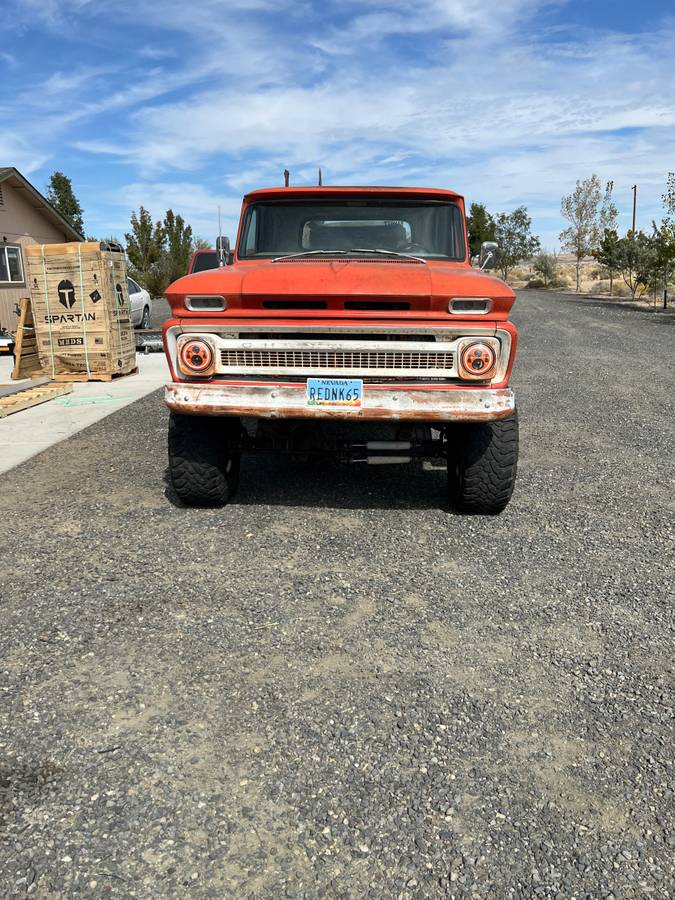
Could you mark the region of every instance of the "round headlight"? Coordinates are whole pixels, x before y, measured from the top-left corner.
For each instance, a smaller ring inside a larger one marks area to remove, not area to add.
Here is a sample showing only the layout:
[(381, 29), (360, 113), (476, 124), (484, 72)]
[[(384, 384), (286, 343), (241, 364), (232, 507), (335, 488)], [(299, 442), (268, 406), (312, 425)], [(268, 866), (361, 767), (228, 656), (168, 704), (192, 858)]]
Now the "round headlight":
[(186, 371), (198, 374), (201, 374), (209, 370), (213, 361), (213, 351), (210, 345), (204, 341), (200, 340), (189, 340), (184, 343), (180, 350), (180, 359), (182, 368)]
[(464, 375), (474, 378), (485, 379), (490, 377), (494, 372), (496, 365), (496, 353), (492, 346), (482, 341), (477, 341), (465, 345), (461, 352), (460, 359), (461, 370)]

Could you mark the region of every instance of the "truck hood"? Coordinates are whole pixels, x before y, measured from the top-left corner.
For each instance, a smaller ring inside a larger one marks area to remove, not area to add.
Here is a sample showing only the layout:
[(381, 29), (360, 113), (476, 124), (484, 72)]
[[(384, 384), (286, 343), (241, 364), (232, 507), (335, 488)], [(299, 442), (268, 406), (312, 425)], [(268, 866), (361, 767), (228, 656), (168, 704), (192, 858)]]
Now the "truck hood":
[(241, 285), (242, 297), (253, 296), (274, 296), (315, 297), (319, 296), (344, 297), (348, 296), (383, 297), (429, 298), (431, 294), (431, 277), (428, 265), (419, 263), (361, 260), (354, 259), (327, 261), (311, 259), (307, 261), (269, 263), (244, 270)]
[(182, 305), (185, 294), (221, 294), (227, 298), (229, 307), (264, 308), (271, 302), (327, 300), (331, 309), (343, 301), (368, 300), (408, 302), (410, 310), (429, 311), (439, 309), (447, 310), (448, 299), (452, 297), (487, 297), (500, 302), (495, 305), (505, 312), (511, 307), (515, 296), (511, 288), (499, 279), (466, 266), (410, 262), (398, 260), (321, 260), (312, 259), (283, 262), (243, 263), (186, 276), (170, 286), (167, 291), (169, 302)]

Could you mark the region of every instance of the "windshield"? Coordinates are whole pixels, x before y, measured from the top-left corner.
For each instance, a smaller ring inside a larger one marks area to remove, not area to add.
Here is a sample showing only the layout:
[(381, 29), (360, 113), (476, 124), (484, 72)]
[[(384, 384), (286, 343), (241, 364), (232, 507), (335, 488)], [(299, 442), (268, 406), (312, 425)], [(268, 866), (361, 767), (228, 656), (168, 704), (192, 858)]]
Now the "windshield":
[(378, 251), (432, 259), (464, 260), (466, 252), (462, 215), (458, 205), (449, 202), (366, 199), (344, 199), (329, 201), (315, 200), (255, 202), (248, 207), (239, 248), (239, 259), (272, 258), (304, 253), (320, 256), (321, 251), (346, 253), (351, 251), (356, 257)]

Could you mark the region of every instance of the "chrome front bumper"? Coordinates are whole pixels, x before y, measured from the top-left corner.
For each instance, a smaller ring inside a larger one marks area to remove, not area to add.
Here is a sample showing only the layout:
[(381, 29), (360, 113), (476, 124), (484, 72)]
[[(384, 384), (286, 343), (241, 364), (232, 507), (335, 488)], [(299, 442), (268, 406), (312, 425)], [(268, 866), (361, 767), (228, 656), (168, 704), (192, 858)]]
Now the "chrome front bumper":
[(488, 421), (505, 418), (515, 411), (514, 393), (509, 389), (471, 388), (453, 388), (445, 390), (393, 388), (382, 386), (365, 385), (361, 408), (354, 409), (306, 406), (306, 384), (289, 385), (267, 384), (203, 384), (175, 382), (165, 386), (165, 401), (171, 410), (183, 414), (290, 419), (336, 418), (366, 420), (406, 420), (450, 422), (473, 421)]

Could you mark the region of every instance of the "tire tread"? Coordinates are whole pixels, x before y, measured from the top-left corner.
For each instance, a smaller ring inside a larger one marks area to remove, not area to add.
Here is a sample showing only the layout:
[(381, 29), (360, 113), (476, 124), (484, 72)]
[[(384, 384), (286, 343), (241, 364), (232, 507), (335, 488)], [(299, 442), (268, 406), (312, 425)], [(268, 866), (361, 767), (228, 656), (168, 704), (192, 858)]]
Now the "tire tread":
[[(181, 501), (190, 506), (221, 506), (228, 502), (237, 488), (239, 465), (239, 454), (232, 448), (234, 431), (231, 423), (224, 424), (221, 419), (171, 413), (168, 436), (169, 468), (173, 487)], [(227, 468), (228, 457), (232, 462), (231, 468)]]
[[(518, 423), (517, 412), (510, 417), (490, 423), (470, 424), (461, 426), (453, 432), (454, 447), (449, 450), (448, 465), (448, 474), (450, 498), (451, 503), (458, 511), (481, 514), (497, 514), (505, 508), (512, 495), (517, 469), (518, 445)], [(459, 474), (455, 475), (454, 468), (459, 465)]]

